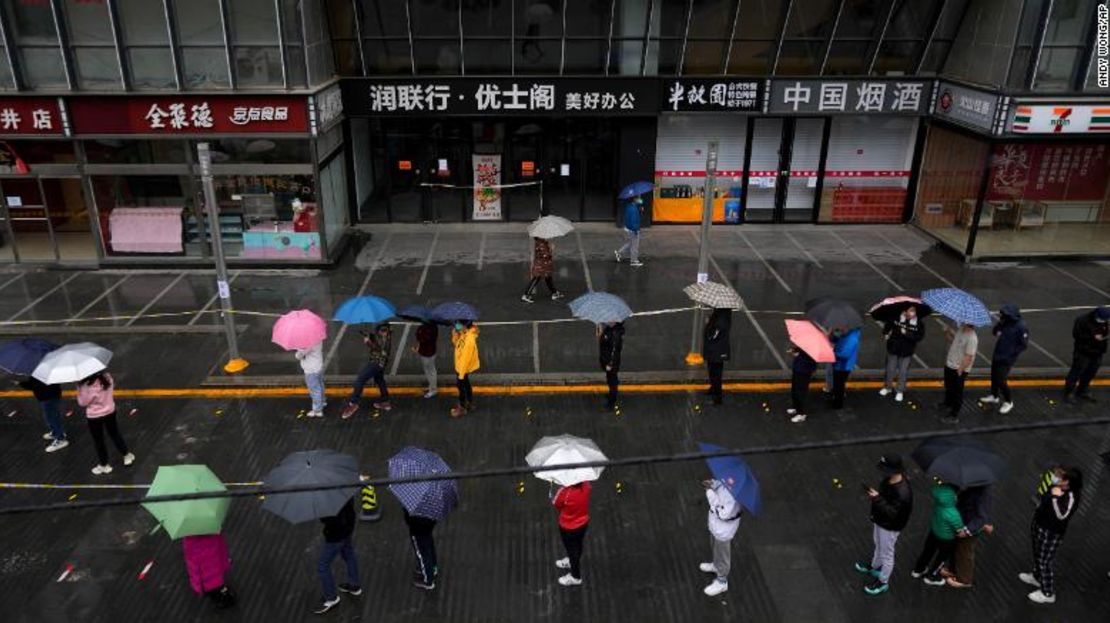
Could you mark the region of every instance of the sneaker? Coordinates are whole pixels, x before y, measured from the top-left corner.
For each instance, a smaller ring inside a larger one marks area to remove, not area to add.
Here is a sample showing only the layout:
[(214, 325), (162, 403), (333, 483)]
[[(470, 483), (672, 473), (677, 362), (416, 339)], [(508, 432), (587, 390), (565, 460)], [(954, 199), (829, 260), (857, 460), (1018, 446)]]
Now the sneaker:
[(42, 439), (45, 440), (49, 441), (54, 439), (53, 433), (51, 432), (47, 432), (43, 434)]
[[(1079, 400), (1091, 403), (1096, 403), (1098, 400), (1091, 395), (1087, 393), (1083, 393), (1081, 394), (1077, 394), (1077, 397)], [(1054, 595), (1049, 599), (1055, 600)], [(1051, 603), (1050, 601), (1045, 603)]]
[(1028, 585), (1033, 586), (1039, 588), (1040, 584), (1039, 582), (1032, 573), (1019, 573), (1018, 577), (1020, 581)]
[(788, 416), (792, 416), (796, 414), (797, 410), (793, 408), (789, 408), (785, 411)]
[(94, 466), (91, 471), (95, 475), (104, 475), (108, 474), (112, 472), (112, 467), (106, 464), (104, 465), (100, 465)]
[(884, 387), (879, 390), (879, 395), (884, 397), (890, 394), (892, 390), (890, 388)]
[(320, 615), (325, 613), (337, 605), (340, 601), (338, 594), (334, 599), (330, 600), (323, 598), (319, 604), (312, 610), (314, 614)]
[(865, 593), (869, 595), (878, 595), (888, 591), (890, 585), (877, 579), (864, 588)]
[(461, 405), (457, 405), (452, 407), (449, 413), (450, 417), (455, 418), (461, 417), (461, 416), (466, 414), (466, 409)]
[(915, 579), (917, 579), (921, 578), (924, 574), (924, 572), (919, 571), (915, 570), (911, 570), (911, 577)]
[(529, 304), (534, 303), (534, 299), (530, 296), (526, 294), (525, 294), (521, 296), (521, 301), (522, 301)]
[(1004, 402), (999, 409), (999, 413), (1003, 414), (1007, 414), (1012, 410), (1014, 406), (1012, 402)]
[(1039, 589), (1028, 594), (1028, 598), (1035, 603), (1044, 604), (1051, 604), (1055, 603), (1056, 599), (1054, 595), (1046, 595)]
[(972, 584), (963, 583), (957, 580), (953, 577), (946, 577), (945, 581), (948, 587), (959, 589), (968, 589), (972, 587)]
[(425, 590), (433, 590), (435, 587), (435, 582), (433, 581), (429, 583), (425, 582), (422, 576), (414, 577), (413, 585), (418, 588)]
[(896, 392), (894, 400), (899, 403), (903, 401), (904, 399), (904, 394), (901, 392)]
[(716, 574), (717, 570), (715, 564), (710, 562), (706, 562), (699, 565), (699, 569), (701, 572), (708, 573)]
[(362, 595), (362, 587), (357, 585), (353, 585), (348, 583), (341, 583), (337, 585), (338, 589), (343, 592), (348, 593), (354, 596)]
[(136, 458), (134, 454), (129, 452), (123, 458), (123, 462), (124, 466), (129, 466), (133, 464)]
[(429, 389), (424, 392), (423, 397), (423, 398), (427, 399), (435, 397), (438, 393), (438, 391)]
[(69, 444), (68, 440), (63, 439), (61, 440), (54, 440), (45, 448), (45, 452), (50, 453), (66, 448)]
[(711, 584), (705, 587), (703, 591), (706, 595), (711, 597), (719, 595), (727, 591), (728, 589), (728, 583), (719, 579), (715, 579)]
[(563, 586), (568, 587), (573, 586), (577, 586), (582, 584), (582, 579), (574, 577), (568, 573), (558, 578), (558, 583)]
[(552, 293), (550, 298), (553, 300), (558, 300), (564, 298), (565, 295), (561, 292), (559, 291), (555, 291), (557, 292)]
[(390, 411), (392, 408), (390, 401), (381, 401), (373, 403), (373, 407), (381, 411)]
[(878, 578), (881, 572), (879, 569), (875, 569), (868, 564), (857, 562), (854, 565), (855, 570), (860, 573), (868, 574), (874, 577)]
[(618, 263), (622, 262), (622, 256), (621, 256), (619, 251), (614, 251), (614, 254), (616, 262)]
[(630, 266), (635, 267), (641, 267), (645, 264), (639, 261), (632, 261), (631, 263), (630, 261)]
[(795, 423), (802, 423), (806, 421), (808, 415), (801, 413), (799, 413), (790, 418), (790, 422)]
[(555, 562), (555, 566), (560, 569), (570, 569), (570, 562), (568, 556), (560, 559)]
[(932, 586), (944, 586), (947, 582), (939, 576), (925, 576), (923, 580), (925, 584)]
[(994, 404), (999, 402), (998, 398), (992, 395), (987, 396), (981, 397), (977, 401), (984, 404)]
[(359, 407), (357, 403), (348, 403), (344, 408), (341, 414), (341, 419), (349, 419), (358, 411)]

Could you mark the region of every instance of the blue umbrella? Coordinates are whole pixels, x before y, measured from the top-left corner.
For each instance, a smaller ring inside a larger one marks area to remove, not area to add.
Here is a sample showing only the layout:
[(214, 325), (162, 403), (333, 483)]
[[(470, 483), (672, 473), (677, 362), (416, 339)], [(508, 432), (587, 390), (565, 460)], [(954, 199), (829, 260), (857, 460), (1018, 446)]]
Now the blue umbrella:
[(621, 191), (617, 198), (624, 200), (624, 199), (628, 199), (648, 193), (654, 189), (654, 185), (652, 183), (644, 181), (638, 181), (630, 184), (625, 187)]
[(12, 374), (23, 375), (30, 375), (48, 352), (58, 349), (59, 345), (37, 338), (25, 338), (5, 343), (0, 349), (0, 368)]
[(476, 321), (479, 316), (479, 312), (477, 308), (470, 304), (460, 301), (444, 302), (432, 309), (432, 318), (439, 321), (451, 322), (458, 320)]
[(921, 295), (922, 301), (934, 310), (959, 324), (970, 324), (974, 326), (986, 326), (992, 323), (990, 312), (984, 303), (976, 297), (965, 291), (954, 288), (939, 288), (923, 291)]
[[(458, 503), (458, 492), (455, 480), (436, 480), (430, 481), (395, 484), (389, 485), (389, 489), (398, 499), (409, 515), (441, 521)], [(417, 447), (407, 446), (388, 460), (388, 478), (403, 478), (452, 473), (451, 469), (441, 457), (434, 453)]]
[[(759, 485), (751, 469), (745, 461), (737, 455), (729, 455), (710, 458), (705, 459), (714, 478), (725, 484), (737, 502), (754, 514), (759, 514), (761, 510), (761, 497)], [(699, 451), (704, 452), (720, 452), (728, 450), (720, 446), (699, 442)]]
[(415, 304), (411, 304), (405, 306), (396, 312), (397, 316), (404, 319), (422, 322), (426, 322), (432, 319), (432, 312), (427, 307)]
[(334, 319), (350, 324), (379, 323), (394, 317), (396, 313), (394, 305), (385, 299), (377, 296), (360, 296), (348, 300), (341, 305), (334, 315)]
[(604, 292), (592, 292), (583, 295), (570, 302), (569, 306), (574, 316), (578, 318), (596, 323), (621, 322), (632, 315), (632, 311), (625, 301), (616, 295)]

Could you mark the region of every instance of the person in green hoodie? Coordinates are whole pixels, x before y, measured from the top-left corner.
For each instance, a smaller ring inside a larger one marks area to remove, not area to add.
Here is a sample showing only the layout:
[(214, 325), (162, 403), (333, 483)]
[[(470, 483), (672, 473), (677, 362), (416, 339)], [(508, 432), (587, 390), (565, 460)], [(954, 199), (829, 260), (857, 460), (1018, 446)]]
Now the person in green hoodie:
[(939, 573), (944, 564), (950, 564), (955, 548), (957, 538), (965, 537), (969, 534), (956, 507), (957, 489), (949, 484), (938, 483), (931, 488), (934, 505), (930, 521), (930, 529), (923, 548), (912, 570), (912, 577), (917, 578), (924, 576), (924, 583), (935, 586), (944, 586), (945, 580)]

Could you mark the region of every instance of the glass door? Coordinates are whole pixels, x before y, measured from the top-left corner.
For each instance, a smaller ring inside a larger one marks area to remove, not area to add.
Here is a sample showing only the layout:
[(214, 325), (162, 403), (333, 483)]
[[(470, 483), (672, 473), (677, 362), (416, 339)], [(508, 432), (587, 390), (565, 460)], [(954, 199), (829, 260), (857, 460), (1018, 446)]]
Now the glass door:
[(20, 262), (54, 262), (58, 261), (54, 229), (47, 209), (39, 179), (31, 177), (3, 179), (0, 183), (15, 244), (15, 252)]
[(780, 118), (754, 118), (753, 124), (750, 161), (748, 167), (748, 191), (745, 199), (744, 222), (774, 222), (776, 218), (780, 167), (784, 120)]
[(753, 120), (752, 151), (748, 169), (748, 190), (745, 207), (744, 222), (812, 222), (817, 199), (821, 149), (824, 140), (825, 118), (757, 118)]
[(818, 186), (821, 150), (825, 124), (825, 118), (801, 118), (790, 120), (792, 128), (786, 162), (780, 170), (786, 172), (781, 222), (813, 222)]

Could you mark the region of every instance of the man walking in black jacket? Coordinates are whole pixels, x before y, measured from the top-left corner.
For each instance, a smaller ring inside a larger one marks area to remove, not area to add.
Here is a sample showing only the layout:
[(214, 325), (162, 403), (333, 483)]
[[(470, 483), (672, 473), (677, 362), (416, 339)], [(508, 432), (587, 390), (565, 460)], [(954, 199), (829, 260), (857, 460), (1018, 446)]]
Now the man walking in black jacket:
[(615, 410), (617, 401), (619, 381), (618, 375), (620, 364), (624, 330), (623, 323), (619, 322), (612, 322), (598, 325), (599, 363), (606, 376), (608, 388), (605, 410)]
[(870, 516), (873, 526), (874, 551), (870, 564), (859, 562), (855, 563), (855, 569), (874, 578), (864, 589), (868, 595), (878, 595), (888, 590), (890, 578), (894, 568), (896, 543), (901, 532), (907, 524), (912, 510), (912, 489), (904, 474), (904, 469), (901, 457), (895, 454), (886, 454), (879, 459), (878, 466), (885, 476), (878, 488), (867, 488), (867, 494), (871, 499)]
[(1075, 404), (1076, 398), (1090, 402), (1096, 401), (1088, 392), (1088, 387), (1101, 365), (1103, 356), (1107, 350), (1108, 331), (1110, 333), (1110, 307), (1100, 307), (1077, 318), (1073, 327), (1074, 350), (1072, 364), (1065, 381), (1064, 396), (1065, 403)]

